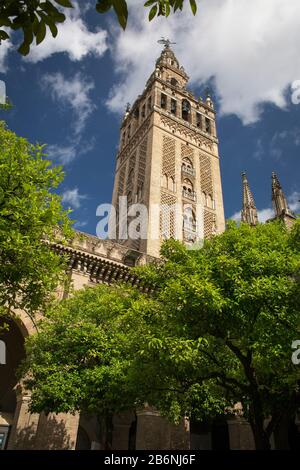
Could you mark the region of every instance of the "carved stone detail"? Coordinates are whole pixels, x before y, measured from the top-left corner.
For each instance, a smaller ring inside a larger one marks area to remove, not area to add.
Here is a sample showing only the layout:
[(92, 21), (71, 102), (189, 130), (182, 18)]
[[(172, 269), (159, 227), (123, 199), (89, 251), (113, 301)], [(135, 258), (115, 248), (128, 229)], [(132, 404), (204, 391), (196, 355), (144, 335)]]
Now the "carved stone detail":
[(210, 139), (206, 138), (196, 131), (199, 130), (195, 126), (189, 125), (184, 125), (177, 122), (175, 120), (164, 115), (161, 115), (160, 117), (162, 125), (167, 128), (182, 136), (184, 139), (189, 140), (202, 148), (206, 150), (213, 151), (213, 144)]

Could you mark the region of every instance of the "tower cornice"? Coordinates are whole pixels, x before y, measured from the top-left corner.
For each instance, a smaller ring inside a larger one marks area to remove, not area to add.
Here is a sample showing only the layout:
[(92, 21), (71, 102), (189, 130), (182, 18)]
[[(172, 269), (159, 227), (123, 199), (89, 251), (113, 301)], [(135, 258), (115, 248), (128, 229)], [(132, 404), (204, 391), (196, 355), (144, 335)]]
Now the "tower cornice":
[(184, 128), (191, 130), (198, 135), (205, 138), (213, 143), (218, 144), (218, 138), (204, 132), (196, 126), (175, 116), (171, 113), (167, 111), (163, 110), (159, 107), (158, 106), (154, 106), (154, 111), (158, 112), (161, 116), (164, 116), (171, 120), (178, 125), (179, 125)]
[(173, 91), (180, 94), (186, 98), (193, 100), (196, 105), (203, 108), (209, 112), (213, 113), (214, 117), (216, 115), (216, 111), (204, 101), (200, 101), (195, 97), (193, 93), (186, 89), (176, 86), (175, 86), (159, 77), (153, 76), (152, 80), (149, 79), (145, 88), (142, 94), (138, 96), (138, 97), (134, 102), (129, 113), (122, 121), (121, 128), (125, 125), (128, 119), (132, 114), (137, 105), (142, 101), (143, 101), (144, 97), (149, 91), (154, 82), (157, 82), (169, 88)]

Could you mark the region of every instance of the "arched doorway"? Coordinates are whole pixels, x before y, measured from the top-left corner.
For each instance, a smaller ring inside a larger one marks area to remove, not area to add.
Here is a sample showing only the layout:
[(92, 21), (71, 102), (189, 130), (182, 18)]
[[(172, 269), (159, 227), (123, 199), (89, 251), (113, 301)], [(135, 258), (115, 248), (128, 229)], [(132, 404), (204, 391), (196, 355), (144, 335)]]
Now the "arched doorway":
[(79, 425), (78, 429), (76, 445), (75, 450), (91, 450), (91, 442), (87, 433), (82, 426)]
[(220, 417), (210, 421), (203, 421), (203, 422), (192, 419), (190, 423), (190, 440), (191, 450), (228, 450), (230, 447), (228, 426), (225, 417)]

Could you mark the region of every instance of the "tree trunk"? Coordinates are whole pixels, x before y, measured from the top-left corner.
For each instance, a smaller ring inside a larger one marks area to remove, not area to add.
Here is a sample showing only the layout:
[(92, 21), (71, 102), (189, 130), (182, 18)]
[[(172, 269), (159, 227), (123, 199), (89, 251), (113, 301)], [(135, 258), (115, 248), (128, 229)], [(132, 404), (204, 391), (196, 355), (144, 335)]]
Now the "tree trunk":
[(256, 390), (254, 390), (252, 396), (252, 403), (249, 410), (250, 412), (250, 420), (249, 420), (252, 430), (254, 438), (256, 450), (270, 450), (271, 448), (269, 435), (266, 431), (265, 426), (265, 419), (263, 414), (262, 409), (260, 398)]
[(107, 413), (104, 415), (100, 416), (98, 415), (97, 417), (100, 428), (100, 440), (101, 450), (111, 450), (112, 446), (112, 438), (113, 424), (112, 420), (113, 416), (111, 413)]
[(256, 450), (271, 450), (270, 441), (264, 429), (263, 423), (262, 425), (259, 425), (250, 423), (254, 437), (255, 444)]

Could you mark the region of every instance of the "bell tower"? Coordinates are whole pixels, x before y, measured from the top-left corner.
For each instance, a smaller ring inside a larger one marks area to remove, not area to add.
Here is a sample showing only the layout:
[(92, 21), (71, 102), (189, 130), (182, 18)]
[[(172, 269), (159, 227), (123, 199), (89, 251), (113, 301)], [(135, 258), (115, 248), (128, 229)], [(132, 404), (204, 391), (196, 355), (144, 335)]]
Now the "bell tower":
[[(149, 78), (142, 93), (130, 108), (128, 104), (121, 126), (120, 142), (117, 160), (112, 202), (117, 212), (117, 238), (118, 242), (153, 256), (159, 256), (161, 243), (166, 238), (177, 238), (188, 244), (192, 244), (214, 234), (224, 231), (225, 227), (216, 124), (216, 117), (212, 100), (208, 94), (205, 99), (197, 99), (187, 88), (189, 78), (170, 47), (170, 41), (163, 39), (164, 48), (156, 62), (155, 69)], [(125, 200), (126, 195), (128, 207), (137, 204), (143, 204), (147, 210), (147, 227), (136, 224), (141, 234), (141, 238), (126, 238), (126, 233), (134, 212), (130, 210), (130, 217), (126, 219), (120, 205), (120, 197)]]

